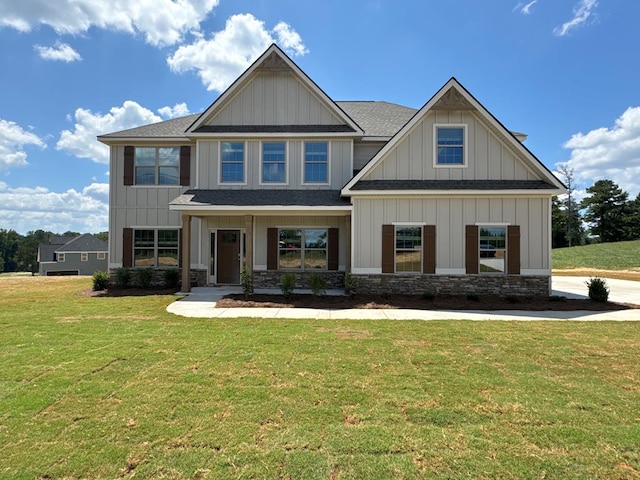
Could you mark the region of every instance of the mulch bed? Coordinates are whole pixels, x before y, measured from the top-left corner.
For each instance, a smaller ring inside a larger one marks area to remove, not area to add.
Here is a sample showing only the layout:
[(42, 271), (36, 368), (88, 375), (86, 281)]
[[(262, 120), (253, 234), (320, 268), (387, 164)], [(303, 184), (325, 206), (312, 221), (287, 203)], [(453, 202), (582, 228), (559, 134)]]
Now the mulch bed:
[(430, 310), (518, 310), (541, 311), (572, 311), (581, 310), (604, 311), (621, 310), (640, 307), (607, 302), (601, 303), (590, 300), (570, 299), (563, 297), (505, 297), (482, 296), (474, 297), (447, 295), (439, 295), (432, 299), (425, 299), (418, 295), (357, 295), (353, 297), (345, 296), (324, 296), (316, 298), (308, 294), (295, 294), (286, 299), (283, 295), (261, 294), (253, 294), (247, 298), (242, 294), (231, 294), (216, 303), (216, 307), (226, 308), (243, 307), (282, 308), (365, 309), (407, 309)]

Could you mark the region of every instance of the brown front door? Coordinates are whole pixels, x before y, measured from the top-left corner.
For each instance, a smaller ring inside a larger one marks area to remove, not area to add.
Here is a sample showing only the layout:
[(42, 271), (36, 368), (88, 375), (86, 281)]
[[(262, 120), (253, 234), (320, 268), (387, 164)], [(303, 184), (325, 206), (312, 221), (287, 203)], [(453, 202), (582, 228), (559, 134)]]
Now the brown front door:
[(218, 230), (217, 235), (217, 283), (222, 284), (240, 284), (240, 230)]

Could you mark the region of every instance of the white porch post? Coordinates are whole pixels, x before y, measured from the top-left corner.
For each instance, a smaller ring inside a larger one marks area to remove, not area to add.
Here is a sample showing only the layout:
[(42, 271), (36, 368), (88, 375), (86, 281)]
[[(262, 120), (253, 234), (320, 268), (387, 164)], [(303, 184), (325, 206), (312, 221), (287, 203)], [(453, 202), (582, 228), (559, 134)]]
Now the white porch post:
[(181, 292), (190, 292), (191, 288), (190, 283), (190, 250), (191, 242), (190, 238), (191, 234), (191, 215), (184, 213), (182, 215), (182, 243), (181, 247), (182, 257), (182, 285)]

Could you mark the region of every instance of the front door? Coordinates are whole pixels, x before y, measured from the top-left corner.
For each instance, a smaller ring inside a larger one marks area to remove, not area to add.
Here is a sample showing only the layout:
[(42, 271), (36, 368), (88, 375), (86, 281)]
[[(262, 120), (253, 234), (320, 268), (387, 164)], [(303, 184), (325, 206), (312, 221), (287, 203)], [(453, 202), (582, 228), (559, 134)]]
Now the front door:
[(240, 240), (241, 236), (239, 230), (218, 230), (217, 233), (217, 283), (222, 284), (240, 284), (240, 265), (241, 261)]

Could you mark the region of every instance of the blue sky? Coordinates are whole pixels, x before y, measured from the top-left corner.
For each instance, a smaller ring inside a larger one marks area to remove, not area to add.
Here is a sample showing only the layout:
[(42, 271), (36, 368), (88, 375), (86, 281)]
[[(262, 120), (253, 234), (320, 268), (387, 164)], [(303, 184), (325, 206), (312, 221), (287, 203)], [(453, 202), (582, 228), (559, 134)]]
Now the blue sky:
[(526, 144), (550, 170), (567, 161), (574, 170), (580, 195), (599, 178), (611, 178), (634, 198), (640, 190), (640, 67), (638, 63), (637, 19), (640, 15), (640, 2), (624, 0), (531, 0), (527, 1), (429, 0), (326, 0), (322, 3), (299, 0), (141, 0), (126, 2), (107, 0), (5, 0), (0, 3), (0, 215), (0, 227), (24, 234), (31, 230), (96, 232), (108, 229), (108, 148), (95, 140), (96, 135), (202, 111), (272, 42), (278, 43), (307, 74), (334, 100), (384, 100), (419, 108), (453, 75), (508, 128), (529, 134)]

